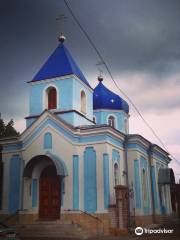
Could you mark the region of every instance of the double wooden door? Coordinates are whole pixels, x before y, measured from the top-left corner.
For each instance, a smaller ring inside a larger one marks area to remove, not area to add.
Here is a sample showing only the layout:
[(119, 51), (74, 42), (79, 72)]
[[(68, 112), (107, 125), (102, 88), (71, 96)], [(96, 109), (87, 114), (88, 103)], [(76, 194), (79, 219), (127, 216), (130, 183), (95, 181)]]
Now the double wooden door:
[(44, 219), (51, 220), (60, 218), (61, 195), (61, 181), (60, 176), (57, 176), (57, 174), (53, 173), (52, 169), (48, 168), (49, 169), (44, 169), (48, 172), (43, 172), (40, 178), (39, 193), (39, 217), (40, 219)]

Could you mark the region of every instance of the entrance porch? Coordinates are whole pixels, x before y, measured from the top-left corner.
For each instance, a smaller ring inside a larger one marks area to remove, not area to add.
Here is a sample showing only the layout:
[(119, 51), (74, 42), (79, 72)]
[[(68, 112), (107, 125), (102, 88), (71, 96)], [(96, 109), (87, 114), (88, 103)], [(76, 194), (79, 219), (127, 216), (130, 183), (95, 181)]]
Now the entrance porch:
[(64, 186), (64, 180), (67, 175), (67, 170), (64, 162), (56, 158), (52, 155), (39, 155), (32, 158), (26, 165), (24, 169), (23, 177), (24, 177), (23, 183), (22, 194), (23, 198), (22, 201), (22, 205), (23, 213), (27, 212), (26, 213), (36, 216), (36, 219), (45, 220), (53, 220), (60, 219), (61, 207), (62, 200), (63, 196)]

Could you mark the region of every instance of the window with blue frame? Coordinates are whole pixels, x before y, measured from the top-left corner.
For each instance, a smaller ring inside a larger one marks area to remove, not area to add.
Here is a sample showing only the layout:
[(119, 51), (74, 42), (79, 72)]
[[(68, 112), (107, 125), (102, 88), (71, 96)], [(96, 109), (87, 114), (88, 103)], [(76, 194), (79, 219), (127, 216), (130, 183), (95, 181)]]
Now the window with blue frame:
[(108, 119), (108, 125), (112, 127), (113, 128), (115, 128), (115, 117), (113, 116), (109, 116)]
[(52, 134), (48, 132), (46, 134), (45, 132), (44, 139), (44, 149), (52, 149)]
[(47, 102), (47, 107), (49, 110), (52, 109), (56, 109), (57, 107), (57, 92), (55, 87), (50, 87), (46, 90)]
[(84, 91), (82, 89), (81, 94), (81, 112), (85, 114), (86, 114), (86, 95)]

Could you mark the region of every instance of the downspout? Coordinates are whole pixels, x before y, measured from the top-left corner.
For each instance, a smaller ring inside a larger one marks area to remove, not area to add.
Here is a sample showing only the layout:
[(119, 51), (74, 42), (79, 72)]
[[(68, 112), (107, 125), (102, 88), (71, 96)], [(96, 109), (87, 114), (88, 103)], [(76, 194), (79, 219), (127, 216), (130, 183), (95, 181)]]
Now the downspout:
[(150, 146), (148, 150), (148, 160), (149, 166), (150, 178), (151, 194), (152, 211), (152, 219), (154, 224), (155, 222), (155, 206), (154, 193), (153, 184), (152, 169), (152, 165), (153, 157), (152, 155), (153, 151), (152, 149), (153, 147), (151, 143)]
[(124, 155), (125, 159), (126, 175), (126, 182), (128, 193), (128, 197), (127, 195), (128, 199), (128, 226), (126, 227), (130, 228), (131, 226), (131, 222), (130, 207), (130, 197), (129, 192), (130, 194), (129, 187), (129, 180), (128, 173), (129, 175), (128, 170), (128, 161), (127, 154), (127, 150), (128, 136), (125, 136), (124, 143)]

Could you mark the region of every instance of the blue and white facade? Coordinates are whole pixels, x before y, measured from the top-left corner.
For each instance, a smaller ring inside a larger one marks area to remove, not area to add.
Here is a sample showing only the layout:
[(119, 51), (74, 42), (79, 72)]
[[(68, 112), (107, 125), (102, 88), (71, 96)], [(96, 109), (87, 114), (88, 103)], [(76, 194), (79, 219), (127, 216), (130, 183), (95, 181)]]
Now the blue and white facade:
[(88, 213), (101, 215), (109, 217), (109, 205), (116, 204), (116, 200), (114, 187), (118, 185), (127, 186), (133, 193), (129, 201), (130, 215), (138, 219), (149, 218), (153, 215), (172, 214), (169, 183), (159, 184), (158, 179), (160, 169), (168, 169), (169, 158), (168, 153), (158, 146), (151, 143), (140, 135), (129, 135), (129, 106), (123, 99), (105, 87), (101, 77), (95, 89), (91, 87), (62, 41), (54, 52), (29, 84), (30, 93), (29, 98), (29, 115), (26, 119), (27, 128), (18, 138), (1, 139), (0, 143), (3, 147), (3, 162), (4, 166), (3, 181), (3, 197), (1, 214), (12, 214), (19, 209), (21, 216), (32, 216), (32, 220), (39, 218), (41, 205), (40, 181), (42, 176), (48, 176), (48, 171), (42, 174), (47, 167), (54, 167), (56, 175), (60, 177), (59, 202), (59, 219), (68, 214), (69, 219), (73, 218), (74, 213), (79, 214), (83, 211)]

